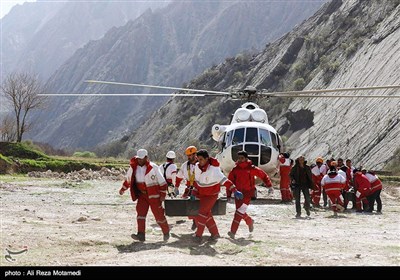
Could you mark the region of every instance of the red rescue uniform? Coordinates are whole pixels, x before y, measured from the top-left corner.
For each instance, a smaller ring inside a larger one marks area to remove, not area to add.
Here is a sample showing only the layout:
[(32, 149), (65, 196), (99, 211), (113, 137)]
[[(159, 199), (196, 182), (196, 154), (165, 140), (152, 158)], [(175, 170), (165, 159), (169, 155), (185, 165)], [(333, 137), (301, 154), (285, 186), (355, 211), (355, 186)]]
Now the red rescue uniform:
[(366, 176), (360, 172), (356, 172), (354, 175), (354, 185), (356, 193), (355, 192), (356, 198), (356, 207), (357, 211), (362, 211), (362, 205), (363, 205), (367, 208), (368, 204), (368, 201), (366, 197), (370, 194), (371, 186), (371, 184)]
[(344, 209), (344, 205), (343, 201), (341, 197), (342, 191), (345, 187), (346, 183), (346, 179), (341, 175), (337, 173), (330, 173), (332, 174), (325, 175), (321, 181), (321, 185), (322, 187), (325, 191), (331, 202), (331, 206), (333, 211), (336, 212), (345, 210)]
[(278, 158), (279, 162), (280, 184), (281, 198), (283, 203), (284, 202), (289, 202), (293, 200), (293, 195), (290, 189), (290, 172), (293, 164), (292, 160), (281, 155), (280, 154)]
[(216, 159), (210, 158), (208, 163), (204, 166), (200, 167), (198, 162), (196, 165), (195, 172), (195, 185), (197, 193), (196, 197), (200, 199), (200, 206), (198, 215), (196, 218), (197, 229), (196, 234), (197, 237), (202, 237), (205, 227), (207, 227), (212, 236), (219, 236), (218, 228), (212, 215), (211, 210), (217, 200), (221, 185), (224, 185), (228, 191), (235, 193), (236, 189), (232, 182), (226, 178), (222, 172)]
[(163, 233), (165, 234), (169, 233), (169, 228), (162, 205), (162, 202), (165, 198), (166, 194), (167, 184), (157, 165), (151, 162), (147, 161), (144, 166), (139, 166), (136, 157), (131, 159), (130, 166), (123, 184), (122, 190), (130, 189), (131, 197), (133, 201), (137, 201), (136, 209), (137, 213), (137, 221), (138, 233), (145, 234), (145, 227), (146, 219), (149, 208), (150, 208), (155, 218), (157, 223), (161, 228)]
[[(231, 233), (235, 234), (237, 230), (242, 219), (243, 219), (252, 231), (253, 225), (253, 220), (246, 212), (248, 206), (255, 191), (255, 176), (261, 179), (267, 187), (272, 187), (271, 181), (268, 175), (264, 171), (257, 167), (252, 164), (252, 161), (248, 160), (246, 162), (236, 163), (236, 165), (229, 174), (228, 179), (236, 186), (237, 190), (243, 193), (243, 200), (235, 200), (236, 207), (236, 211), (231, 226)], [(227, 192), (228, 197), (231, 197), (231, 192)]]

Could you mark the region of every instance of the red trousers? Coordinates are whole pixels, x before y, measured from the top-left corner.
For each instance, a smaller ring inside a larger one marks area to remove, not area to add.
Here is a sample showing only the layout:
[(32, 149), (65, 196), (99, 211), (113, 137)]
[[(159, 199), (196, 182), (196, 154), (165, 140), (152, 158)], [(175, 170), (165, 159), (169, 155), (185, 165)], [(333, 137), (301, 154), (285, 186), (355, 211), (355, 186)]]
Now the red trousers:
[[(368, 202), (367, 195), (369, 195), (369, 192), (362, 192), (356, 191), (356, 211), (361, 211), (363, 207), (363, 206), (368, 207)], [(366, 210), (368, 209), (363, 209)]]
[(200, 207), (198, 215), (195, 217), (195, 221), (197, 225), (197, 227), (196, 236), (202, 237), (203, 233), (206, 226), (211, 234), (212, 235), (218, 235), (219, 233), (214, 219), (212, 215), (211, 210), (217, 200), (218, 196), (217, 194), (215, 195), (198, 197), (200, 200)]
[(344, 205), (343, 201), (341, 197), (341, 191), (337, 190), (331, 190), (333, 191), (326, 190), (325, 191), (331, 202), (331, 206), (333, 211), (336, 212), (340, 211), (344, 209)]
[(311, 198), (313, 205), (319, 205), (320, 201), (320, 199), (322, 191), (322, 187), (318, 184), (315, 183), (314, 185), (314, 189), (311, 192)]
[(146, 218), (149, 208), (150, 207), (158, 225), (161, 227), (163, 234), (169, 233), (169, 226), (167, 222), (161, 202), (159, 198), (153, 198), (149, 199), (147, 194), (140, 194), (136, 204), (137, 217), (138, 233), (145, 233), (145, 228)]
[(240, 223), (242, 219), (245, 221), (248, 226), (252, 225), (253, 221), (251, 217), (247, 215), (246, 211), (248, 206), (250, 203), (253, 191), (249, 191), (251, 192), (243, 192), (243, 196), (244, 196), (242, 200), (235, 200), (236, 207), (236, 211), (234, 215), (234, 218), (231, 225), (231, 229), (230, 231), (235, 234), (237, 231)]
[(280, 184), (281, 197), (282, 201), (291, 201), (293, 200), (293, 196), (291, 191), (290, 188), (290, 180), (289, 176), (287, 176), (281, 175)]

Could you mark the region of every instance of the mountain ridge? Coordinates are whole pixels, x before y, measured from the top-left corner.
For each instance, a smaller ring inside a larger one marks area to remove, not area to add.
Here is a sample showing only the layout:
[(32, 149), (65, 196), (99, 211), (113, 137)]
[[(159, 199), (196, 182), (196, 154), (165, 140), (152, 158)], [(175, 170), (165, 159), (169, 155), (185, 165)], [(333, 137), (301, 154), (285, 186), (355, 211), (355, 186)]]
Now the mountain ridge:
[[(240, 71), (243, 81), (236, 81), (234, 76), (244, 58), (239, 56), (227, 60), (222, 64), (209, 69), (190, 83), (188, 87), (220, 90), (227, 90), (231, 88), (243, 88), (248, 84), (271, 91), (301, 89), (346, 87), (391, 84), (398, 84), (400, 63), (398, 42), (399, 34), (399, 3), (373, 1), (368, 5), (362, 1), (333, 1), (324, 5), (315, 15), (276, 41), (270, 44), (261, 53), (249, 57)], [(287, 148), (294, 157), (304, 153), (312, 161), (318, 156), (329, 157), (351, 157), (356, 164), (378, 169), (383, 168), (394, 155), (399, 142), (400, 128), (398, 116), (400, 112), (397, 100), (365, 100), (359, 99), (351, 101), (347, 99), (292, 99), (271, 98), (269, 101), (261, 100), (257, 103), (268, 112), (270, 123), (283, 135)], [(151, 149), (155, 158), (171, 149), (178, 151), (183, 150), (186, 145), (196, 144), (217, 151), (217, 145), (209, 137), (213, 123), (228, 124), (230, 113), (240, 106), (240, 102), (222, 99), (209, 101), (194, 99), (188, 109), (184, 101), (174, 98), (152, 115), (148, 121), (137, 130), (141, 133), (132, 134), (126, 143), (125, 155), (131, 154), (136, 148), (143, 147)], [(189, 110), (207, 107), (194, 115), (186, 114)], [(180, 121), (171, 122), (171, 117), (180, 115)], [(385, 90), (383, 94), (392, 94), (395, 90)], [(363, 129), (364, 123), (368, 126), (378, 129)], [(153, 151), (154, 145), (158, 146), (159, 152)], [(341, 114), (348, 115), (350, 119), (343, 118)], [(362, 123), (357, 115), (362, 115)]]
[[(99, 92), (112, 93), (150, 93), (149, 89), (138, 89), (119, 86), (114, 87), (103, 85), (86, 84), (83, 80), (92, 79), (114, 81), (127, 81), (135, 83), (156, 84), (171, 86), (180, 86), (194, 76), (213, 64), (217, 64), (224, 58), (250, 47), (261, 47), (266, 44), (260, 38), (267, 40), (281, 36), (302, 18), (306, 17), (313, 13), (324, 1), (305, 3), (279, 3), (257, 2), (250, 5), (243, 1), (221, 2), (182, 2), (178, 1), (159, 11), (148, 11), (134, 21), (128, 22), (125, 26), (111, 29), (101, 39), (90, 42), (80, 49), (55, 72), (45, 85), (53, 93), (95, 93)], [(47, 142), (57, 147), (88, 148), (117, 139), (137, 129), (152, 113), (164, 103), (167, 99), (142, 97), (132, 98), (69, 98), (55, 98), (48, 112), (42, 113), (42, 119), (51, 119), (55, 122), (42, 122), (30, 136), (36, 141)], [(253, 21), (239, 22), (235, 18), (244, 18), (251, 13)], [(290, 8), (290, 12), (282, 16), (282, 11)], [(270, 15), (266, 16), (268, 10)]]

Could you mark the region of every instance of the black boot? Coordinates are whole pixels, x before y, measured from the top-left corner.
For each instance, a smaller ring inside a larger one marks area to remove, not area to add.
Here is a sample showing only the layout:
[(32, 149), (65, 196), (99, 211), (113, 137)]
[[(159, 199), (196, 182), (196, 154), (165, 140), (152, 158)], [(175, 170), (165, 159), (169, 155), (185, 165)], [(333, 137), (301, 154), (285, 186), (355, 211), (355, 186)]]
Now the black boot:
[(197, 226), (195, 221), (193, 218), (193, 223), (191, 227), (192, 230), (196, 230)]
[(138, 232), (137, 234), (133, 234), (131, 235), (132, 239), (137, 240), (143, 242), (145, 241), (145, 233)]

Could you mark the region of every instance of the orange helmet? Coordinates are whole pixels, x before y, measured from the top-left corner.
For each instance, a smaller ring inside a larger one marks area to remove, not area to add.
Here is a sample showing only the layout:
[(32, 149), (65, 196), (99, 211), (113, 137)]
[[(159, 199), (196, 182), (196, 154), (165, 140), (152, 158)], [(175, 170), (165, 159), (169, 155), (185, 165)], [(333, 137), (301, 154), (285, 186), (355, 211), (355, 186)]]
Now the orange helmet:
[(197, 152), (197, 148), (194, 146), (190, 146), (186, 148), (185, 153), (187, 156), (191, 155)]

